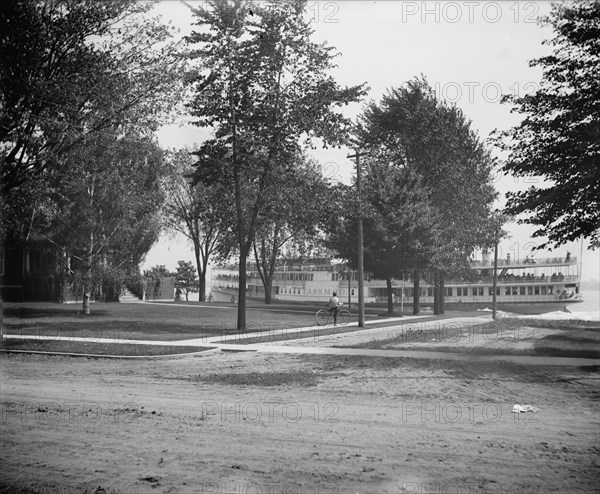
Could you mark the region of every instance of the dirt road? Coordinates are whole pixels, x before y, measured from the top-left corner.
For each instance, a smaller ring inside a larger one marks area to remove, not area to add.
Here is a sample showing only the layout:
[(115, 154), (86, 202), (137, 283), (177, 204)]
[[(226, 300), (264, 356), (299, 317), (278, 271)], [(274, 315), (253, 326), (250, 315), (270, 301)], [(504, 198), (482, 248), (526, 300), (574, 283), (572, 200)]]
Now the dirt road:
[[(200, 357), (155, 361), (120, 361), (24, 355), (2, 355), (0, 492), (139, 493), (395, 493), (455, 493), (596, 492), (600, 476), (598, 368), (530, 367), (514, 364), (392, 359), (356, 356), (303, 356), (255, 353), (211, 353)], [(510, 413), (514, 403), (536, 406), (540, 411), (520, 414)]]

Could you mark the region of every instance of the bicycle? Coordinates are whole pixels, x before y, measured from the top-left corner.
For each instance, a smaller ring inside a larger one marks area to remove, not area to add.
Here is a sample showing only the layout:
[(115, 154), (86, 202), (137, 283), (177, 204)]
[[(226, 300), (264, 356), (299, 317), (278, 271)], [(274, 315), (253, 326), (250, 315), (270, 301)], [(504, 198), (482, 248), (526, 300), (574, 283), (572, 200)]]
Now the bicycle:
[[(328, 325), (331, 321), (333, 324), (333, 315), (329, 308), (324, 308), (317, 311), (315, 315), (316, 322), (317, 326), (324, 326)], [(339, 309), (337, 316), (337, 326), (345, 326), (349, 323), (351, 315), (349, 311), (345, 309)]]

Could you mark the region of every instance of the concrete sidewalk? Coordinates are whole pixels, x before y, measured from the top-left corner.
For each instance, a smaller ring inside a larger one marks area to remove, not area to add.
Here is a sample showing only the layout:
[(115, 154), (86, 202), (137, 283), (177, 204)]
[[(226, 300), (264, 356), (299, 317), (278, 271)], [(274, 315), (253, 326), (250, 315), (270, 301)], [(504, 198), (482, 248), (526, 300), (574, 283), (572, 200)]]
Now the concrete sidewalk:
[[(486, 355), (443, 351), (349, 348), (339, 348), (350, 340), (355, 344), (357, 340), (364, 342), (396, 337), (411, 332), (425, 333), (429, 331), (449, 330), (461, 330), (467, 325), (477, 325), (491, 320), (491, 316), (484, 315), (477, 317), (465, 317), (451, 318), (422, 322), (418, 320), (430, 316), (419, 316), (373, 321), (369, 324), (403, 322), (384, 327), (371, 328), (337, 334), (335, 328), (306, 327), (294, 329), (293, 332), (313, 332), (313, 336), (288, 340), (249, 344), (233, 344), (228, 342), (237, 339), (278, 336), (290, 330), (279, 330), (267, 333), (263, 332), (246, 333), (242, 337), (238, 334), (174, 341), (168, 341), (73, 337), (69, 336), (4, 335), (5, 338), (31, 340), (49, 340), (172, 346), (197, 346), (233, 352), (256, 352), (286, 354), (360, 356), (371, 357), (402, 358), (480, 362), (490, 362), (501, 361), (527, 365), (578, 366), (600, 366), (600, 359), (515, 355), (500, 354), (496, 355)], [(356, 322), (347, 326), (357, 326)]]
[[(17, 335), (5, 334), (4, 338), (16, 338), (32, 340), (88, 342), (127, 344), (152, 345), (177, 346), (216, 346), (229, 341), (246, 339), (260, 337), (272, 337), (287, 334), (307, 334), (312, 332), (315, 335), (330, 335), (337, 330), (332, 326), (320, 327), (315, 325), (306, 327), (257, 332), (249, 332), (229, 334), (225, 334), (207, 337), (173, 341), (153, 340), (144, 340), (109, 338), (98, 338), (67, 336), (29, 335)], [(404, 318), (395, 318), (366, 321), (366, 325), (389, 323), (400, 321), (413, 322), (416, 320), (426, 318), (432, 316), (413, 316)], [(355, 332), (367, 332), (376, 330), (387, 329), (385, 328), (377, 328), (362, 330), (358, 330)], [(358, 323), (355, 322), (343, 327), (358, 327)], [(245, 345), (236, 345), (238, 348), (244, 346), (252, 346), (251, 344)], [(310, 340), (310, 336), (305, 336), (305, 340)], [(354, 331), (346, 334), (354, 334)], [(294, 339), (285, 341), (296, 341)], [(398, 327), (397, 324), (392, 327)]]
[[(251, 352), (304, 355), (356, 356), (373, 357), (439, 360), (470, 362), (496, 362), (500, 361), (526, 365), (567, 366), (577, 367), (588, 366), (600, 366), (600, 359), (592, 359), (559, 357), (508, 355), (477, 355), (465, 353), (438, 351), (364, 349), (360, 348), (315, 347), (305, 346), (287, 346), (271, 344), (256, 344), (246, 345), (219, 343), (212, 343), (205, 346), (213, 350), (220, 350), (226, 352)], [(93, 340), (102, 342), (154, 345), (183, 346), (181, 342), (145, 341), (119, 340)], [(57, 337), (56, 340), (80, 341), (90, 342), (90, 339), (78, 338), (63, 338)], [(20, 338), (20, 336), (10, 335), (4, 335), (10, 338)], [(34, 336), (30, 338), (23, 336), (24, 339), (41, 339)], [(172, 357), (179, 357), (179, 355), (172, 355)], [(194, 356), (200, 355), (197, 352)], [(169, 356), (159, 356), (164, 358)]]

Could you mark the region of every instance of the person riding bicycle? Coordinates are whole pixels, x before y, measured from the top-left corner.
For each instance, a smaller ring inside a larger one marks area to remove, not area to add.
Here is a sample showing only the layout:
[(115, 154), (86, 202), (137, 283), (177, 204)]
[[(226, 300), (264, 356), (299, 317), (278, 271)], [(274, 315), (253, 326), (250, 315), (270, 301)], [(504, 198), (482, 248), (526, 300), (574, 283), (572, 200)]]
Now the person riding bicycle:
[(333, 315), (333, 319), (334, 325), (337, 325), (337, 318), (339, 310), (339, 308), (344, 304), (342, 304), (337, 296), (337, 293), (334, 291), (331, 298), (330, 297), (328, 305), (329, 307), (329, 312)]

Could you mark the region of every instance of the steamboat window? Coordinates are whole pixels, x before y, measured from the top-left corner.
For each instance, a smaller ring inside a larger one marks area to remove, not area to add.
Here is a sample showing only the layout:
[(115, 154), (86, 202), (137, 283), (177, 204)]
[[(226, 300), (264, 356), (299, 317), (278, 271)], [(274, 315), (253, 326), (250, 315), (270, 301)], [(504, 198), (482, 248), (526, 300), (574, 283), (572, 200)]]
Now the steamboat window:
[(511, 290), (510, 287), (506, 287), (505, 290), (505, 295), (509, 296), (511, 294)]
[(527, 295), (533, 295), (533, 288), (532, 286), (528, 286), (527, 289)]
[(548, 286), (548, 294), (553, 294), (553, 286)]
[(547, 294), (547, 288), (546, 286), (542, 286), (541, 289), (541, 294), (543, 295)]
[(433, 296), (433, 287), (428, 287), (427, 290), (427, 296), (429, 296), (429, 297)]
[(518, 287), (514, 286), (513, 288), (512, 286), (512, 295), (516, 296), (518, 293)]
[(534, 293), (535, 295), (539, 295), (540, 293), (540, 288), (539, 286), (535, 286), (534, 289)]
[(522, 286), (518, 288), (520, 288), (520, 295), (525, 295), (526, 293), (525, 288), (526, 287)]

